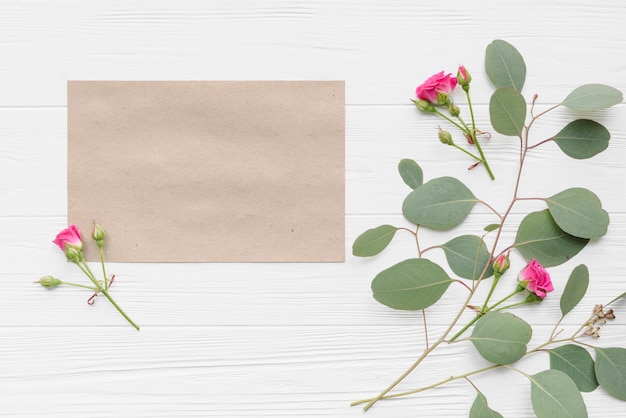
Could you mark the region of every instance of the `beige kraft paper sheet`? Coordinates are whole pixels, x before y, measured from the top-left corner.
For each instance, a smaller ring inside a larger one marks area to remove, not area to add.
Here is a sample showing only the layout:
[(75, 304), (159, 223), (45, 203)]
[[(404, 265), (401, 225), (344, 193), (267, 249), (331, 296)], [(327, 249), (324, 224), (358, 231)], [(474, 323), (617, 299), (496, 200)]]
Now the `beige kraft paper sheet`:
[[(94, 219), (108, 231), (104, 254), (109, 262), (344, 262), (345, 162), (345, 102), (343, 81), (68, 81), (68, 221), (80, 227), (85, 240), (89, 239), (91, 223)], [(87, 260), (98, 260), (94, 243), (86, 251)]]

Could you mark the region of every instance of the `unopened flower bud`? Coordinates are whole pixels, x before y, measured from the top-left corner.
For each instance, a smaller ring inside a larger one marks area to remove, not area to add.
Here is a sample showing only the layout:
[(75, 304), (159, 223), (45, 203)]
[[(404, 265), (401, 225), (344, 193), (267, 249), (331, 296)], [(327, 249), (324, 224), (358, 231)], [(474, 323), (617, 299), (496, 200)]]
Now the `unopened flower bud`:
[(92, 237), (96, 242), (100, 248), (103, 244), (106, 234), (103, 228), (98, 224), (94, 222), (93, 224), (92, 233)]
[(62, 281), (52, 276), (44, 276), (38, 281), (34, 283), (38, 283), (47, 288), (52, 288), (62, 284)]
[(449, 94), (439, 91), (437, 93), (437, 104), (444, 105), (448, 104), (449, 102)]
[(421, 99), (419, 100), (413, 100), (414, 103), (419, 110), (426, 112), (430, 112), (431, 113), (436, 111), (435, 107), (430, 102), (426, 100)]
[(497, 274), (500, 276), (507, 270), (508, 270), (510, 266), (510, 262), (509, 253), (505, 254), (500, 254), (494, 261), (492, 266), (495, 274)]
[(457, 74), (457, 83), (463, 87), (468, 86), (471, 81), (471, 76), (467, 70), (463, 65), (460, 65)]
[(446, 145), (452, 145), (453, 143), (452, 136), (450, 132), (442, 130), (443, 129), (439, 128), (438, 136), (441, 143), (442, 143)]
[(82, 248), (68, 243), (65, 247), (65, 252), (66, 258), (70, 261), (74, 262), (79, 260), (82, 249)]
[(453, 104), (451, 104), (449, 108), (449, 112), (451, 116), (455, 117), (459, 116), (460, 112), (460, 108), (457, 106)]

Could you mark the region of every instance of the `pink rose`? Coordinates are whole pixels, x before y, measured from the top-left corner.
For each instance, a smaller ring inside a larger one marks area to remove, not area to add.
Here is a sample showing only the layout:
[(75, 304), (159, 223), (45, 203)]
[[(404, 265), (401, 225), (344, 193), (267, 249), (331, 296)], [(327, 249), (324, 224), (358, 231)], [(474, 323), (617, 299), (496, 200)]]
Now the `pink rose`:
[(60, 247), (64, 252), (68, 244), (78, 250), (82, 249), (83, 245), (81, 236), (80, 232), (76, 226), (72, 224), (67, 228), (61, 231), (56, 237), (53, 243)]
[(418, 98), (432, 103), (439, 104), (439, 94), (447, 95), (457, 86), (457, 78), (452, 76), (452, 74), (443, 75), (445, 74), (442, 70), (441, 72), (430, 77), (421, 85), (417, 87), (416, 94)]
[(535, 294), (541, 299), (545, 298), (546, 294), (554, 290), (549, 273), (545, 269), (535, 258), (518, 274), (518, 279), (520, 286)]

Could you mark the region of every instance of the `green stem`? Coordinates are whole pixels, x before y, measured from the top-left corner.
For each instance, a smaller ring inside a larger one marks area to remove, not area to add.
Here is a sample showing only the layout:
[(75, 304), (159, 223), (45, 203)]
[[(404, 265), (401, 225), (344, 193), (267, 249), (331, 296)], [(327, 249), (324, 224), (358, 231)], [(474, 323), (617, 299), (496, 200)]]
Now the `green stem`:
[(479, 313), (469, 322), (451, 338), (448, 342), (450, 343), (454, 341), (460, 336), (470, 327), (479, 319), (485, 314), (482, 312), (480, 313)]
[(109, 288), (109, 284), (106, 273), (104, 260), (103, 249), (101, 245), (98, 245), (99, 249), (100, 260), (101, 262), (102, 270), (104, 281), (104, 286), (107, 291)]
[(498, 283), (501, 276), (502, 275), (498, 273), (494, 273), (494, 279), (492, 285), (485, 301), (483, 305), (482, 312), (486, 312), (488, 305), (488, 303)]
[(94, 291), (98, 291), (98, 289), (90, 286), (79, 284), (69, 282), (61, 281), (60, 285), (66, 285), (83, 288), (88, 289)]
[[(84, 259), (84, 258), (81, 252), (79, 256), (79, 261), (74, 261), (79, 267), (88, 277), (96, 287), (109, 301), (118, 311), (136, 330), (140, 330), (139, 326), (131, 320), (131, 319), (123, 310), (114, 300), (110, 295), (106, 289), (98, 282), (93, 273)], [(106, 284), (106, 278), (105, 281)]]
[(139, 332), (140, 328), (136, 323), (134, 323), (131, 319), (123, 310), (113, 299), (106, 290), (102, 290), (101, 292), (126, 320)]
[(478, 161), (483, 162), (483, 160), (479, 157), (471, 153), (463, 148), (459, 146), (455, 143), (449, 144), (470, 156)]
[(455, 126), (463, 132), (467, 132), (465, 128), (457, 123), (453, 120), (445, 115), (435, 108), (435, 113), (436, 113), (449, 122)]
[(490, 311), (515, 295), (523, 291), (524, 289), (519, 286), (514, 291), (492, 306), (486, 309), (484, 312), (485, 313)]
[(502, 310), (511, 308), (529, 303), (524, 298), (524, 300), (519, 302), (502, 307), (499, 308), (495, 311), (500, 311)]
[(476, 135), (476, 127), (474, 114), (468, 85), (468, 88), (463, 90), (465, 91), (472, 122), (472, 130), (470, 134), (472, 137), (482, 159), (482, 161), (491, 179), (495, 181), (495, 177), (492, 172), (484, 154), (481, 147)]
[[(480, 313), (479, 313), (450, 339), (447, 341), (451, 343), (456, 340), (460, 336), (471, 326), (486, 313), (492, 310), (499, 305), (521, 291), (517, 287), (516, 290), (501, 300), (491, 307), (486, 308), (487, 303), (484, 306)], [(493, 292), (494, 287), (495, 289), (495, 284), (497, 284), (497, 280), (494, 279), (494, 282), (487, 298), (487, 302)]]

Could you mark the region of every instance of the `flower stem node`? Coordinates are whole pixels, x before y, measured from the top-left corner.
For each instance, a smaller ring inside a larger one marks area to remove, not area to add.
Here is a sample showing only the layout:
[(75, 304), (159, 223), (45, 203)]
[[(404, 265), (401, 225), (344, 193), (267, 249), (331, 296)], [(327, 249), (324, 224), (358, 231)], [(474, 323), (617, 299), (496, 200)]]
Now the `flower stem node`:
[(438, 135), (440, 142), (446, 145), (453, 145), (453, 142), (451, 133), (440, 128), (438, 130)]
[(52, 276), (48, 275), (41, 278), (39, 281), (35, 282), (40, 284), (44, 287), (48, 288), (52, 288), (58, 286), (62, 284), (62, 281)]

